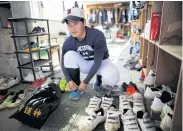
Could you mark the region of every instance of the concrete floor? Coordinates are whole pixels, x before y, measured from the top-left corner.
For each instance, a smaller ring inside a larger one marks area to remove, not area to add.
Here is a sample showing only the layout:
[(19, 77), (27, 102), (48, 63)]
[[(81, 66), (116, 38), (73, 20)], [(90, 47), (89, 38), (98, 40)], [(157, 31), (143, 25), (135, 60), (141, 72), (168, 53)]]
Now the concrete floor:
[[(90, 98), (94, 95), (102, 96), (103, 94), (100, 92), (95, 92), (92, 88), (92, 83), (94, 82), (95, 78), (93, 78), (88, 87), (88, 90), (83, 94), (79, 100), (75, 101), (68, 99), (68, 95), (67, 93), (63, 93), (62, 95), (61, 102), (58, 108), (53, 112), (44, 125), (41, 129), (40, 131), (78, 131), (77, 128), (78, 124), (83, 123), (83, 118), (88, 115), (84, 111), (88, 104)], [(120, 80), (117, 85), (121, 85), (123, 81), (128, 83), (131, 79), (130, 73), (127, 69), (123, 68), (124, 63), (129, 51), (126, 42), (123, 43), (114, 43), (108, 44), (108, 47), (110, 55), (112, 60), (117, 66), (120, 72)], [(0, 131), (37, 131), (37, 130), (24, 125), (14, 119), (7, 118), (17, 110), (16, 108), (14, 109), (7, 109), (0, 111)], [(94, 130), (97, 131), (104, 131), (104, 124), (102, 123)], [(119, 97), (115, 98), (114, 104), (118, 107), (119, 101), (118, 103), (118, 98)], [(17, 89), (20, 88), (25, 88), (28, 86), (26, 85), (22, 86), (22, 85), (17, 87)], [(83, 79), (85, 75), (81, 75), (81, 79)], [(28, 96), (30, 96), (32, 92), (28, 92)], [(122, 130), (122, 126), (120, 130), (121, 131)], [(59, 75), (62, 73), (58, 73)]]

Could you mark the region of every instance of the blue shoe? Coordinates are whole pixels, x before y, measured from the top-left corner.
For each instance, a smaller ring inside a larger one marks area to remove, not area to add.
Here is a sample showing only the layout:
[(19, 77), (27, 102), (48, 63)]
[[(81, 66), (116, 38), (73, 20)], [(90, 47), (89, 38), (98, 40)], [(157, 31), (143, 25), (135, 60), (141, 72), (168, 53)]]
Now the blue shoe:
[(96, 77), (96, 81), (93, 85), (93, 89), (97, 90), (101, 89), (102, 83), (102, 79), (101, 81), (102, 77), (101, 75), (97, 75)]
[(74, 91), (73, 91), (69, 94), (69, 98), (75, 100), (79, 99), (80, 95), (83, 94), (84, 91), (76, 90)]

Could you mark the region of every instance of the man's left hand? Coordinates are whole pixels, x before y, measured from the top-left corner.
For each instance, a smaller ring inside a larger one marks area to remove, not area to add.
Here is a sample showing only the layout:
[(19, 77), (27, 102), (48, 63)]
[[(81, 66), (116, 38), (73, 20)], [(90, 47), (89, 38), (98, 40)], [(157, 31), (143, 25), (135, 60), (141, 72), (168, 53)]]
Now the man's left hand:
[(86, 84), (83, 82), (81, 82), (78, 89), (82, 91), (82, 90), (86, 90), (87, 88), (87, 84)]

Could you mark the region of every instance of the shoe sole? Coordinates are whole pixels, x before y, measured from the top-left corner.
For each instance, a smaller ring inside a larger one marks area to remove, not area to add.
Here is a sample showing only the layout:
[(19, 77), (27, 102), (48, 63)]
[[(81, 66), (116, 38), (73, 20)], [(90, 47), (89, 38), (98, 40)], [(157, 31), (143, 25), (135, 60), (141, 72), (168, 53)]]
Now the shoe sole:
[[(80, 97), (73, 98), (69, 97), (70, 99), (74, 100), (78, 100)], [(79, 94), (81, 95), (85, 92), (83, 91)]]
[(76, 98), (68, 97), (73, 100), (78, 100), (80, 98), (78, 97)]

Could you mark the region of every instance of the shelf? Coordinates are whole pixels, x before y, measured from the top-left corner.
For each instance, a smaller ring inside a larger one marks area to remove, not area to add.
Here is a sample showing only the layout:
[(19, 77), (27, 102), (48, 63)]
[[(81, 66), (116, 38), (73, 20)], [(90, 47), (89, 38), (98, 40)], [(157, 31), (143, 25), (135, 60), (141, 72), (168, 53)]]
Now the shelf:
[(53, 75), (53, 73), (49, 71), (41, 71), (43, 72), (45, 77), (48, 77)]
[[(36, 53), (41, 51), (44, 50), (50, 49), (50, 46), (48, 46), (46, 47), (41, 48), (38, 50), (31, 51), (33, 52), (31, 53)], [(27, 52), (19, 50), (20, 51), (18, 51), (14, 53), (26, 54), (30, 54), (31, 52)]]
[(141, 65), (143, 65), (142, 60), (143, 59), (139, 59), (140, 66)]
[(100, 26), (100, 25), (104, 26), (108, 26), (119, 25), (117, 26), (122, 25), (129, 26), (131, 24), (127, 23), (119, 23), (115, 24), (117, 23), (105, 24), (93, 23), (94, 24), (89, 23), (88, 25), (93, 26)]
[(47, 63), (51, 62), (51, 60), (44, 59), (40, 59), (38, 60), (34, 60), (34, 67), (32, 67), (31, 62), (24, 64), (18, 67), (18, 68), (31, 69), (39, 67)]
[(58, 49), (62, 47), (59, 45), (53, 45), (52, 44), (51, 49)]
[(140, 36), (148, 41), (153, 44), (159, 44), (159, 43), (158, 39), (157, 41), (153, 40), (151, 40), (143, 35), (140, 35)]
[(30, 18), (25, 17), (23, 18), (9, 18), (8, 21), (17, 22), (28, 20), (37, 21), (48, 21), (48, 19), (44, 19)]
[(170, 54), (175, 57), (182, 61), (182, 45), (158, 45), (158, 47)]
[(49, 33), (38, 33), (34, 34), (24, 35), (14, 35), (10, 36), (13, 38), (18, 37), (31, 37), (40, 36), (49, 35)]

